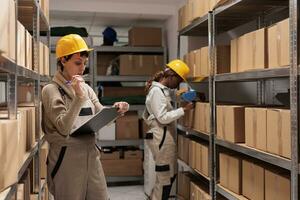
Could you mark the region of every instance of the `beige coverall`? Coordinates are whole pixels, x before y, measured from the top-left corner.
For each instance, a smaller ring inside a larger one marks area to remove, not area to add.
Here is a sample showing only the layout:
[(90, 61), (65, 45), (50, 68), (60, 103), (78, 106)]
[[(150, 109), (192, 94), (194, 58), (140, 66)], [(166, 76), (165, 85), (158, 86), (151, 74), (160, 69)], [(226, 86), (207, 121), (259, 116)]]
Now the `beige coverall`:
[(146, 135), (146, 141), (150, 148), (154, 158), (155, 162), (156, 179), (156, 183), (152, 192), (151, 197), (152, 200), (164, 200), (168, 199), (170, 194), (171, 188), (176, 176), (176, 146), (173, 135), (171, 134), (174, 130), (174, 121), (178, 119), (184, 115), (184, 108), (174, 109), (171, 103), (170, 89), (159, 83), (154, 81), (147, 96), (146, 101), (146, 109), (144, 113), (143, 117), (145, 121), (150, 127), (150, 128)]
[(42, 91), (42, 107), (43, 111), (42, 118), (42, 126), (45, 133), (45, 139), (49, 142), (50, 146), (47, 162), (47, 176), (49, 190), (54, 196), (55, 200), (107, 200), (108, 198), (106, 181), (100, 161), (100, 155), (95, 143), (95, 135), (82, 135), (75, 137), (70, 136), (70, 132), (80, 126), (93, 115), (102, 108), (94, 91), (86, 84), (81, 84), (85, 93), (85, 98), (80, 98), (76, 96), (72, 87), (65, 84), (66, 81), (59, 70), (53, 79), (53, 82), (44, 87)]

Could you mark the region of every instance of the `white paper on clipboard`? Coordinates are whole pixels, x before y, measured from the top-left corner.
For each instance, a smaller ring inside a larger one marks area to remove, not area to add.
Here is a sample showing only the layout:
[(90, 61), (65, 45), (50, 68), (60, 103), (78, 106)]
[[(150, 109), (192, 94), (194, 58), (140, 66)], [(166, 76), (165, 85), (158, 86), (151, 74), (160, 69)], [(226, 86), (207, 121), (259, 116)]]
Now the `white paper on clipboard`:
[(94, 134), (99, 130), (105, 126), (109, 124), (117, 119), (119, 115), (116, 107), (104, 107), (102, 110), (97, 113), (90, 119), (81, 126), (73, 131), (71, 134), (72, 137), (89, 134)]

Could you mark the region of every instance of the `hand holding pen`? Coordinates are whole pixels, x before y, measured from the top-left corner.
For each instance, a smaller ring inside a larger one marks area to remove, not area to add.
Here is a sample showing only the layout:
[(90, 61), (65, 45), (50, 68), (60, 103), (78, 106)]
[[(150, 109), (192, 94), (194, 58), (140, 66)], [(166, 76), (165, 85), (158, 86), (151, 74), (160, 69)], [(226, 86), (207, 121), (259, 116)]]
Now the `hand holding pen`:
[(84, 80), (80, 75), (77, 75), (73, 76), (71, 81), (67, 81), (66, 84), (73, 87), (74, 90), (76, 95), (77, 96), (81, 98), (85, 97), (84, 96), (84, 94), (83, 90), (80, 85), (82, 81), (83, 83), (84, 81)]

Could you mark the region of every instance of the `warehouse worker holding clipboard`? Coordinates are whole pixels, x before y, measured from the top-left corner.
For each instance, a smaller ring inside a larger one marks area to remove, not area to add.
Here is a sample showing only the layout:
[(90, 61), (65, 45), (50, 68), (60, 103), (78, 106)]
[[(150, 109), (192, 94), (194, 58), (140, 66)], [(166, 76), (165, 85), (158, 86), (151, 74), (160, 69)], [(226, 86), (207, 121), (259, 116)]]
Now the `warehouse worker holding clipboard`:
[(186, 78), (189, 73), (190, 69), (183, 61), (176, 59), (167, 64), (165, 70), (159, 72), (153, 76), (153, 78), (148, 81), (146, 88), (147, 93), (146, 102), (146, 108), (143, 115), (143, 118), (149, 127), (149, 129), (146, 135), (146, 141), (152, 153), (155, 162), (156, 182), (151, 195), (151, 200), (165, 200), (169, 199), (172, 185), (176, 177), (176, 146), (175, 141), (171, 133), (174, 130), (175, 126), (174, 122), (181, 117), (184, 116), (185, 111), (192, 109), (194, 107), (193, 103), (189, 103), (185, 107), (181, 107), (177, 109), (174, 109), (171, 103), (171, 90), (177, 88), (181, 82), (186, 81)]
[[(50, 192), (54, 195), (54, 200), (108, 200), (107, 187), (100, 159), (100, 155), (95, 143), (96, 139), (94, 134), (80, 134), (72, 137), (72, 132), (104, 108), (100, 103), (92, 88), (83, 81), (82, 77), (88, 58), (89, 52), (93, 49), (89, 49), (82, 37), (75, 34), (70, 34), (63, 37), (57, 42), (56, 53), (58, 69), (51, 83), (44, 87), (42, 91), (42, 127), (45, 133), (45, 138), (50, 145), (47, 161), (47, 179)], [(113, 105), (118, 109), (119, 114), (122, 115), (129, 110), (129, 105), (125, 102), (118, 102)]]

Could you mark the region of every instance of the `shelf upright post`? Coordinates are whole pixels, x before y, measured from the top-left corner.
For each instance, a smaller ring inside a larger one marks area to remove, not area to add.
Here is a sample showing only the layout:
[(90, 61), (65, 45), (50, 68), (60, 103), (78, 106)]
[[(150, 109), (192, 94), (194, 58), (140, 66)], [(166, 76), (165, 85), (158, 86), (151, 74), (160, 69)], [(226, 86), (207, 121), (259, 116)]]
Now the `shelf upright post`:
[(298, 103), (299, 99), (298, 72), (298, 23), (299, 5), (297, 0), (289, 0), (290, 18), (290, 59), (290, 65), (291, 63), (290, 72), (290, 101), (291, 123), (291, 200), (297, 200), (299, 195), (298, 180), (299, 174), (298, 176), (299, 168), (299, 132), (298, 115), (299, 117)]
[[(33, 49), (34, 56), (33, 61), (34, 67), (34, 71), (38, 73), (38, 77), (37, 80), (34, 80), (34, 95), (35, 115), (38, 122), (41, 116), (40, 113), (40, 78), (41, 80), (40, 71), (39, 60), (40, 56), (39, 52), (40, 30), (40, 12), (39, 8), (40, 8), (38, 0), (34, 0), (33, 7), (33, 27), (33, 44), (34, 42)], [(39, 166), (40, 142), (38, 141), (38, 148), (37, 152), (34, 156), (33, 161), (33, 165), (35, 173), (34, 180), (35, 178), (33, 189), (34, 193), (39, 193), (40, 187), (40, 179)], [(36, 135), (39, 136), (40, 130), (40, 123), (36, 123)], [(40, 200), (40, 196), (39, 194), (39, 198)], [(39, 140), (40, 138), (37, 139)]]
[(215, 22), (213, 10), (208, 13), (208, 30), (209, 58), (209, 66), (210, 70), (209, 81), (209, 92), (210, 114), (210, 127), (209, 148), (209, 167), (210, 187), (209, 185), (210, 194), (213, 200), (216, 199), (216, 156), (215, 135), (215, 116), (216, 112), (215, 107), (216, 109), (215, 94), (215, 80), (214, 80), (216, 69), (216, 56), (215, 37), (216, 39), (215, 32)]
[(7, 90), (7, 103), (8, 109), (9, 119), (17, 119), (17, 76), (17, 42), (18, 44), (17, 37), (17, 22), (18, 16), (17, 11), (18, 1), (16, 0), (14, 0), (15, 8), (15, 12), (16, 16), (15, 17), (15, 28), (16, 32), (15, 43), (15, 60), (13, 73), (8, 73), (7, 76), (7, 86), (6, 84)]

